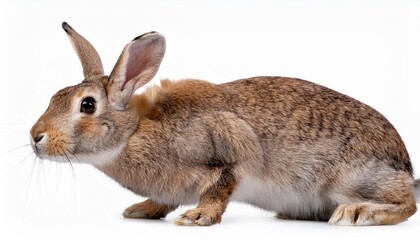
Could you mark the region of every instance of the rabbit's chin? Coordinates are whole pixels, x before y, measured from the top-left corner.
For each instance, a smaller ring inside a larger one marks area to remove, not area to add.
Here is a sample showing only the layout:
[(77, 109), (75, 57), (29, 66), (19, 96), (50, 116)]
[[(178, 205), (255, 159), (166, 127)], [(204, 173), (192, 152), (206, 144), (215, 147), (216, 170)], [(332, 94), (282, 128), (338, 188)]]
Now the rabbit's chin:
[(48, 160), (63, 163), (69, 163), (67, 162), (76, 163), (81, 163), (90, 164), (99, 167), (111, 162), (116, 159), (123, 149), (125, 144), (118, 146), (111, 149), (95, 152), (85, 153), (69, 153), (65, 155), (53, 156), (36, 153), (37, 157), (43, 160)]
[(73, 157), (72, 161), (94, 165), (94, 166), (99, 167), (111, 162), (116, 159), (117, 159), (119, 155), (122, 151), (125, 146), (125, 144), (121, 144), (121, 145), (109, 149), (96, 152), (74, 154)]

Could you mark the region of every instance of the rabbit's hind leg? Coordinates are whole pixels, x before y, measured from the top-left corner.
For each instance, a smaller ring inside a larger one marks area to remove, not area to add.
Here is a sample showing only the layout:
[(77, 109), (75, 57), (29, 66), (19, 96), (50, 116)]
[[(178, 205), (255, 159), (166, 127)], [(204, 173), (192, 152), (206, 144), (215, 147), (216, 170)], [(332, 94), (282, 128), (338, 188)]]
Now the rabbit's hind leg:
[(357, 226), (370, 225), (382, 225), (397, 224), (406, 220), (416, 212), (416, 202), (412, 192), (414, 180), (410, 174), (404, 171), (398, 170), (378, 164), (375, 168), (365, 168), (359, 171), (354, 171), (354, 175), (346, 178), (339, 186), (334, 199), (340, 204), (330, 218), (329, 223), (335, 225), (353, 225)]
[(404, 221), (416, 212), (416, 206), (414, 201), (410, 199), (407, 203), (399, 204), (380, 204), (365, 202), (367, 203), (347, 204), (343, 204), (338, 207), (329, 221), (330, 224), (337, 225), (352, 225), (356, 226), (377, 225), (384, 225), (397, 224)]

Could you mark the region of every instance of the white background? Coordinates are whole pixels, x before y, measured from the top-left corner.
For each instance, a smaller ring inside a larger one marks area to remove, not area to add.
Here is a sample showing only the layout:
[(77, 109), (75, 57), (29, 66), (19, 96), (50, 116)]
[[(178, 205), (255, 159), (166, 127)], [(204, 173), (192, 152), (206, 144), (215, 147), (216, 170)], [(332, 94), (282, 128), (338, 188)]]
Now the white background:
[(222, 224), (206, 228), (177, 227), (173, 223), (175, 218), (191, 206), (179, 209), (162, 221), (128, 220), (122, 218), (121, 213), (128, 206), (143, 199), (129, 192), (90, 166), (84, 165), (71, 166), (35, 160), (29, 146), (21, 147), (29, 142), (28, 130), (46, 108), (50, 98), (58, 89), (79, 83), (83, 78), (80, 64), (61, 26), (61, 21), (66, 21), (94, 44), (102, 58), (106, 72), (110, 72), (123, 47), (136, 36), (151, 30), (159, 31), (167, 37), (167, 53), (154, 82), (161, 78), (177, 79), (191, 77), (205, 79), (216, 83), (259, 75), (277, 75), (303, 78), (329, 87), (361, 100), (383, 113), (400, 132), (411, 155), (416, 172), (420, 173), (420, 96), (419, 91), (420, 67), (420, 1), (303, 1), (93, 1), (0, 1), (0, 7), (0, 188), (0, 239), (94, 239), (160, 239), (165, 238), (201, 239), (236, 238), (285, 239), (289, 238), (326, 239), (419, 239), (420, 213), (398, 226), (365, 227), (334, 227), (321, 222), (283, 221), (274, 218), (274, 214), (239, 204), (231, 204), (224, 216)]

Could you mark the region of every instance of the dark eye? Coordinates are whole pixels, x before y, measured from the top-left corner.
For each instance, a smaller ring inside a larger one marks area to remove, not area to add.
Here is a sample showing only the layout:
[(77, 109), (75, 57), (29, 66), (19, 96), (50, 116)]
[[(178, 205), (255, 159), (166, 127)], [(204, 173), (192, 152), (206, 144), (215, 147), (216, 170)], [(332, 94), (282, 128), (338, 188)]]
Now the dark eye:
[(92, 97), (87, 97), (82, 101), (81, 105), (80, 112), (83, 112), (89, 114), (93, 114), (95, 112), (96, 108), (96, 102), (94, 98)]

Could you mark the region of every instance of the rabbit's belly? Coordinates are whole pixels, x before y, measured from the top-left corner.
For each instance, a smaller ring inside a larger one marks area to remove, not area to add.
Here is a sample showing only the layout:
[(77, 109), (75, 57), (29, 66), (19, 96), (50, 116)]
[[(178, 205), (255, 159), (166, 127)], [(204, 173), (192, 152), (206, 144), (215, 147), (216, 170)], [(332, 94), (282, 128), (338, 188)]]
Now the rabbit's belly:
[(328, 218), (331, 213), (333, 212), (337, 205), (332, 202), (328, 197), (321, 197), (320, 194), (312, 194), (304, 190), (300, 191), (271, 182), (266, 182), (256, 178), (247, 178), (240, 182), (236, 190), (232, 196), (232, 200), (247, 203), (266, 210), (278, 213), (288, 214), (297, 218), (306, 219), (313, 219), (311, 218), (321, 219)]

